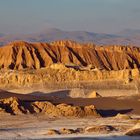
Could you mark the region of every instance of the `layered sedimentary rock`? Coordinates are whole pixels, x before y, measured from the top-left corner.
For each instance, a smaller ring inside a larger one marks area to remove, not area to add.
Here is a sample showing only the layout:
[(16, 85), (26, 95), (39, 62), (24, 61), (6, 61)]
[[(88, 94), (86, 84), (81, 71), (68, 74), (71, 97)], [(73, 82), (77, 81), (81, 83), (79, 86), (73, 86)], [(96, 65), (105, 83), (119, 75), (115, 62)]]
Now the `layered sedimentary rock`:
[(23, 70), (19, 71), (13, 70), (1, 70), (0, 73), (0, 87), (8, 87), (13, 86), (11, 87), (29, 86), (33, 86), (37, 84), (39, 84), (43, 86), (51, 86), (55, 85), (60, 84), (60, 85), (67, 84), (75, 85), (76, 83), (83, 82), (93, 82), (103, 80), (117, 80), (124, 81), (124, 82), (133, 79), (138, 79), (140, 76), (140, 71), (137, 69), (131, 69), (115, 71), (93, 70), (94, 71), (86, 70), (76, 70), (71, 68), (61, 69), (53, 69), (49, 67), (49, 68), (34, 70)]
[(93, 44), (83, 44), (77, 43), (73, 41), (58, 41), (50, 43), (29, 43), (20, 41), (18, 42), (14, 42), (0, 48), (0, 87), (19, 86), (31, 86), (37, 84), (47, 85), (49, 84), (54, 85), (54, 83), (87, 82), (92, 82), (96, 80), (124, 80), (124, 83), (128, 84), (131, 79), (135, 79), (140, 77), (139, 64), (140, 66), (140, 48), (136, 47), (120, 46), (97, 46)]
[(15, 97), (9, 97), (11, 98), (1, 99), (0, 102), (0, 114), (3, 113), (9, 113), (13, 115), (25, 114), (32, 113), (30, 114), (37, 113), (42, 113), (48, 116), (49, 117), (61, 117), (59, 116), (68, 117), (68, 116), (75, 117), (94, 116), (100, 116), (96, 110), (95, 106), (93, 105), (81, 107), (79, 106), (74, 106), (66, 104), (61, 104), (55, 105), (50, 102), (46, 101), (44, 102), (38, 101), (32, 102), (22, 101), (19, 99)]
[(14, 42), (0, 48), (0, 67), (3, 68), (15, 69), (17, 70), (26, 68), (33, 69), (37, 69), (49, 66), (52, 64), (57, 63), (62, 63), (69, 66), (72, 64), (80, 66), (86, 66), (91, 65), (93, 69), (94, 68), (109, 70), (119, 70), (126, 69), (139, 68), (140, 64), (140, 48), (136, 47), (116, 46), (98, 46), (91, 44), (81, 44), (71, 41), (58, 41), (50, 43), (29, 43), (21, 41), (17, 42)]

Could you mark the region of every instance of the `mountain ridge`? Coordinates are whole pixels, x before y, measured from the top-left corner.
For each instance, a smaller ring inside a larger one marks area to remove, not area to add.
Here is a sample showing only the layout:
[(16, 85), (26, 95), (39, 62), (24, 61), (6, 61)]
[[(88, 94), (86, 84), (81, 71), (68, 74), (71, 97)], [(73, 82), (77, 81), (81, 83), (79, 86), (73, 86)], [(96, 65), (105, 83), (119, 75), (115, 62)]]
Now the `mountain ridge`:
[(39, 43), (30, 43), (22, 41), (16, 41), (0, 48), (0, 68), (3, 69), (3, 68), (14, 69), (18, 70), (21, 69), (39, 69), (45, 67), (51, 66), (53, 64), (57, 63), (61, 63), (65, 65), (69, 65), (72, 64), (78, 66), (82, 66), (86, 67), (91, 64), (93, 68), (95, 68), (107, 70), (117, 70), (128, 69), (139, 68), (140, 66), (140, 48), (131, 46), (101, 46), (93, 44), (79, 43), (75, 41), (65, 40), (59, 40), (61, 41), (57, 41), (49, 43), (37, 42)]
[[(0, 46), (5, 45), (15, 40), (23, 40), (29, 42), (51, 42), (57, 40), (74, 40), (83, 43), (91, 42), (94, 43), (101, 45), (116, 45), (114, 44), (123, 45), (128, 45), (132, 44), (133, 45), (140, 46), (140, 34), (138, 30), (128, 30), (120, 32), (121, 33), (111, 34), (99, 33), (83, 31), (66, 31), (55, 28), (50, 28), (52, 29), (47, 29), (43, 31), (38, 33), (28, 34), (8, 34), (10, 35), (2, 34), (0, 36)], [(135, 36), (135, 31), (137, 34), (137, 36)]]

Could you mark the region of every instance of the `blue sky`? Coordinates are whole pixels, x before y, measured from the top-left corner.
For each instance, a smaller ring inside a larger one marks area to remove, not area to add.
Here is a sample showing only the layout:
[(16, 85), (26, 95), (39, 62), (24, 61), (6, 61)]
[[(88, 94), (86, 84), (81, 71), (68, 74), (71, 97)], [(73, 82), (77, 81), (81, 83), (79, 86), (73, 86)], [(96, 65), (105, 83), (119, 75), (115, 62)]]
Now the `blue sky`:
[(140, 0), (0, 0), (0, 33), (27, 33), (38, 32), (44, 30), (48, 28), (58, 28), (64, 30), (82, 30), (96, 32), (113, 33), (118, 32), (124, 29), (140, 29)]

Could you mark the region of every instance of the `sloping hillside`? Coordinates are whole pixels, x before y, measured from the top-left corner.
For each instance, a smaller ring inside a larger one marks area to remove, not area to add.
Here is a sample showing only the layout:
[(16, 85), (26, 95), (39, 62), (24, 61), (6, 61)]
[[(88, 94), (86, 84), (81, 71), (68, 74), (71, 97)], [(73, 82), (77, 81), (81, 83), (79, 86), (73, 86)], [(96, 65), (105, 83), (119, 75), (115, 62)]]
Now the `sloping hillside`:
[(28, 42), (51, 42), (57, 40), (74, 40), (81, 43), (90, 42), (95, 43), (99, 45), (115, 45), (113, 44), (122, 45), (129, 45), (134, 44), (132, 45), (140, 46), (140, 32), (139, 30), (129, 29), (124, 30), (118, 33), (113, 34), (99, 33), (83, 31), (68, 31), (62, 30), (55, 28), (47, 28), (49, 29), (44, 29), (43, 31), (35, 33), (29, 34), (6, 34), (0, 33), (0, 46), (8, 44), (10, 42), (17, 40), (24, 40)]

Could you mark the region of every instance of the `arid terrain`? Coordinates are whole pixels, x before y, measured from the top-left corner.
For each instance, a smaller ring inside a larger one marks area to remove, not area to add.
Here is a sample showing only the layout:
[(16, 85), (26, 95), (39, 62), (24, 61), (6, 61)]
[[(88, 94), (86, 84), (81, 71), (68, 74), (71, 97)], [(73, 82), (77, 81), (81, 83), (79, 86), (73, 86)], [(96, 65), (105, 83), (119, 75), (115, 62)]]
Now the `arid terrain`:
[(86, 140), (94, 139), (126, 139), (135, 140), (139, 139), (140, 131), (140, 112), (139, 108), (140, 104), (140, 93), (139, 89), (140, 85), (140, 48), (132, 46), (117, 46), (119, 45), (102, 46), (89, 43), (84, 44), (68, 40), (62, 40), (49, 43), (44, 43), (40, 42), (36, 43), (32, 43), (21, 41), (16, 41), (4, 46), (0, 48), (0, 130), (0, 139), (81, 139)]

